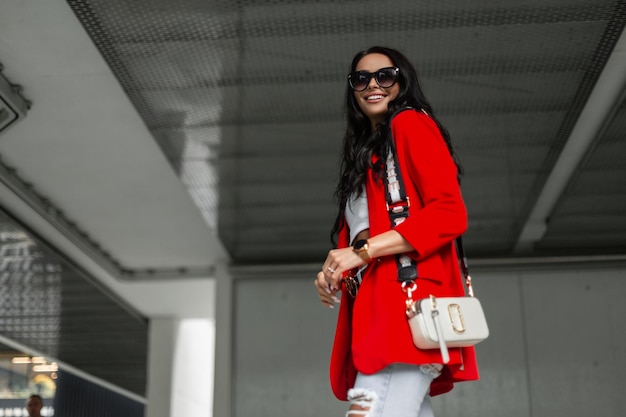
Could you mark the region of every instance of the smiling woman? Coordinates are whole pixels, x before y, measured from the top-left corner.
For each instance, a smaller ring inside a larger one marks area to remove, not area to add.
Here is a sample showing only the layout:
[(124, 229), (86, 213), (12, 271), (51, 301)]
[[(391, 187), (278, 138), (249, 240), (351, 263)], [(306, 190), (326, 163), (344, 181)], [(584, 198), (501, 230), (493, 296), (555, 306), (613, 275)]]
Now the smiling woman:
[[(345, 135), (340, 180), (336, 190), (339, 209), (332, 232), (338, 247), (330, 251), (317, 276), (315, 283), (322, 304), (331, 308), (339, 301), (338, 294), (342, 288), (340, 308), (331, 361), (331, 385), (336, 398), (352, 401), (347, 416), (376, 417), (427, 417), (433, 415), (429, 397), (451, 390), (454, 382), (478, 379), (474, 348), (450, 349), (450, 360), (444, 360), (437, 349), (419, 349), (414, 345), (405, 314), (406, 295), (400, 282), (406, 270), (417, 288), (407, 295), (415, 300), (433, 295), (460, 295), (464, 294), (453, 241), (467, 228), (467, 216), (459, 185), (461, 170), (451, 146), (448, 132), (437, 120), (420, 87), (415, 69), (400, 52), (390, 48), (373, 47), (356, 55), (352, 62), (346, 97), (348, 125)], [(407, 205), (400, 207), (392, 197), (401, 187), (406, 194)], [(407, 213), (410, 207), (410, 216), (398, 217), (396, 209)], [(404, 186), (400, 186), (400, 173)]]
[(354, 91), (354, 95), (362, 111), (369, 119), (372, 125), (372, 131), (375, 131), (376, 125), (383, 122), (388, 110), (389, 103), (397, 98), (399, 91), (399, 86), (396, 82), (398, 72), (398, 68), (393, 66), (393, 62), (386, 55), (378, 53), (374, 53), (364, 56), (358, 63), (355, 71), (349, 75), (350, 85)]

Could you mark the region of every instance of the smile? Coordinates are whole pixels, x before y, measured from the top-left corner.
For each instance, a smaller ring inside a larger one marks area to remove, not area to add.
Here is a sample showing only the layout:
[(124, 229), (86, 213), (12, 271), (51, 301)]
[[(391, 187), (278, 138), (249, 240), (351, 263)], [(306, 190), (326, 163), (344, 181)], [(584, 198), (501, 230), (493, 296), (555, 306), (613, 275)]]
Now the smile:
[(368, 101), (373, 101), (382, 99), (386, 96), (381, 94), (377, 94), (375, 95), (371, 95), (364, 98)]

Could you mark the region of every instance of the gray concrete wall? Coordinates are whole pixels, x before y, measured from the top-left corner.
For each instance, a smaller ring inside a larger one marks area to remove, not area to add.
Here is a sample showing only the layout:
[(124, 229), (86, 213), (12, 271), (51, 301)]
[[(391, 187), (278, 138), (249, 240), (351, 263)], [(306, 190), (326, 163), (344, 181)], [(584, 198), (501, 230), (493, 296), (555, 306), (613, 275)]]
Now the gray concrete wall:
[[(434, 398), (435, 416), (528, 417), (626, 416), (626, 267), (573, 267), (569, 270), (481, 271), (474, 267), (475, 290), (485, 309), (490, 327), (490, 338), (477, 346), (481, 377), (481, 381), (458, 384), (453, 392)], [(314, 271), (265, 271), (254, 278), (235, 279), (234, 293), (233, 376), (233, 416), (343, 416), (347, 406), (333, 397), (328, 384), (328, 362), (337, 311), (323, 308), (317, 299), (313, 285)]]

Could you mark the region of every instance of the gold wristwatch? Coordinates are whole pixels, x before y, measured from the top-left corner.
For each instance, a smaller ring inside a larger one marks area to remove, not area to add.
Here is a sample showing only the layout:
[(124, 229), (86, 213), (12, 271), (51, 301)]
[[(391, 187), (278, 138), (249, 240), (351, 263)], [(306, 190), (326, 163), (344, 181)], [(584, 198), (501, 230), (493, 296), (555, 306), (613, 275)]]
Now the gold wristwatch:
[(368, 262), (372, 259), (371, 258), (368, 252), (369, 246), (369, 244), (367, 240), (363, 239), (355, 242), (353, 246), (353, 251), (359, 255), (364, 261)]

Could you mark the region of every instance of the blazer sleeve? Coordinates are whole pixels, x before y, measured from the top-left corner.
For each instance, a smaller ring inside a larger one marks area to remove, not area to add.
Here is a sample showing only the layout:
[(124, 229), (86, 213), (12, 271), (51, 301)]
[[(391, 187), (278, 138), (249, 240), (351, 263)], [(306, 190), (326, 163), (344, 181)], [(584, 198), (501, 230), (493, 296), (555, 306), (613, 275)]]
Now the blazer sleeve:
[(408, 219), (393, 228), (408, 241), (415, 250), (417, 259), (426, 257), (465, 232), (467, 225), (467, 214), (457, 179), (457, 168), (435, 122), (428, 116), (420, 112), (412, 111), (403, 111), (393, 118), (391, 127), (402, 175), (408, 194), (418, 198), (418, 202), (411, 201)]

